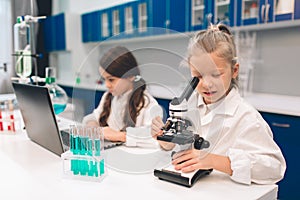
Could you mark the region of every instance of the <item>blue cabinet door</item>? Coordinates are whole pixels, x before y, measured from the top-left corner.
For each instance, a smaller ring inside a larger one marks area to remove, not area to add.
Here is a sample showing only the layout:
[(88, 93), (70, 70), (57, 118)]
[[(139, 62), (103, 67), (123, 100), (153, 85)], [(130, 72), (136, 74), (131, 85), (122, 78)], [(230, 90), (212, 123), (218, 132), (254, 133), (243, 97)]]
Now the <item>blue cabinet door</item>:
[(274, 8), (273, 14), (274, 12), (274, 20), (277, 21), (291, 20), (299, 18), (300, 13), (300, 1), (298, 0), (289, 1), (283, 0), (268, 0), (274, 2), (272, 4), (274, 5), (273, 10)]
[(138, 0), (134, 11), (135, 12), (137, 13), (137, 31), (136, 35), (139, 36), (147, 36), (151, 35), (164, 34), (166, 31), (166, 22), (167, 18), (166, 5), (166, 0), (140, 0), (139, 2)]
[(300, 195), (298, 185), (300, 178), (300, 174), (298, 173), (300, 168), (300, 158), (299, 160), (300, 144), (299, 142), (300, 136), (299, 132), (300, 128), (300, 117), (284, 115), (263, 112), (261, 114), (270, 126), (273, 132), (274, 139), (281, 149), (286, 161), (287, 165), (287, 169), (283, 180), (278, 183), (279, 187), (278, 199), (300, 199)]
[(100, 28), (101, 30), (100, 35), (101, 41), (105, 40), (111, 37), (112, 35), (112, 19), (111, 8), (107, 8), (109, 9), (105, 9), (98, 12), (100, 12)]
[(213, 22), (213, 10), (214, 10), (213, 6), (214, 4), (212, 0), (188, 0), (189, 7), (188, 11), (189, 11), (188, 15), (189, 17), (188, 22), (189, 26), (189, 30), (192, 31), (204, 29), (206, 29), (211, 22)]
[(184, 32), (188, 31), (188, 13), (189, 5), (187, 0), (167, 0), (166, 3), (166, 20), (165, 25), (167, 29), (168, 33)]
[(167, 0), (149, 0), (150, 4), (149, 3), (150, 8), (150, 12), (149, 16), (150, 16), (149, 21), (150, 23), (149, 22), (150, 27), (154, 27), (152, 34), (162, 34), (166, 33), (167, 12), (166, 1)]
[(122, 5), (120, 5), (111, 8), (109, 13), (111, 16), (110, 15), (111, 23), (111, 32), (112, 38), (110, 39), (119, 39), (124, 38), (124, 30), (125, 22), (124, 18), (125, 18), (124, 14), (124, 10)]
[(47, 19), (41, 22), (44, 23), (44, 32), (45, 36), (44, 39), (45, 44), (45, 48), (47, 52), (56, 51), (66, 50), (66, 46), (65, 21), (65, 17), (64, 13), (48, 17), (47, 18)]
[(294, 15), (294, 19), (300, 19), (300, 0), (295, 0), (295, 6)]
[(214, 0), (213, 2), (212, 11), (213, 15), (212, 22), (213, 24), (217, 24), (219, 23), (224, 24), (228, 26), (234, 26), (235, 24), (235, 12), (236, 14), (235, 4), (236, 0), (224, 0), (222, 1), (218, 0)]
[(237, 0), (237, 6), (236, 10), (237, 14), (237, 25), (240, 26), (258, 24), (268, 23), (282, 21), (287, 20), (300, 19), (300, 0), (289, 1), (281, 0)]
[(236, 6), (236, 24), (237, 26), (241, 26), (257, 24), (260, 22), (261, 15), (263, 7), (265, 4), (265, 0), (237, 0)]
[(94, 12), (88, 13), (82, 15), (81, 18), (82, 36), (82, 42), (96, 42), (101, 40), (101, 31), (100, 16), (100, 12), (98, 11)]
[(259, 23), (269, 23), (274, 21), (274, 1), (272, 0), (264, 0), (266, 1), (261, 0), (259, 4), (260, 5), (259, 10)]
[(123, 15), (121, 18), (121, 23), (124, 31), (122, 35), (125, 38), (129, 38), (134, 37), (137, 33), (138, 15), (138, 11), (137, 7), (138, 3), (136, 2), (128, 2), (130, 3), (123, 4), (121, 7)]
[(135, 36), (142, 36), (151, 35), (150, 29), (148, 29), (148, 27), (152, 27), (152, 21), (150, 12), (151, 13), (152, 13), (150, 9), (151, 2), (147, 0), (139, 0), (141, 1), (137, 1), (137, 3), (135, 7), (134, 8), (134, 12), (136, 13), (137, 27), (136, 31)]

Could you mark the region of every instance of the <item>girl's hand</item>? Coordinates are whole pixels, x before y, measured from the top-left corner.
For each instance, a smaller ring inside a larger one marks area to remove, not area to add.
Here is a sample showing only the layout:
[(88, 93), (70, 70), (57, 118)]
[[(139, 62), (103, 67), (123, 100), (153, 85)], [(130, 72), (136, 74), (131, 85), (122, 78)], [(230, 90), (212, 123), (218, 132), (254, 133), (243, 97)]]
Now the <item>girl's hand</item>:
[(161, 129), (164, 125), (163, 121), (162, 121), (161, 117), (157, 116), (159, 117), (157, 117), (152, 120), (151, 129), (151, 134), (154, 139), (157, 139), (157, 136), (159, 136), (163, 134), (163, 131)]
[(174, 166), (176, 170), (180, 170), (183, 172), (191, 172), (200, 169), (212, 169), (213, 165), (212, 154), (200, 150), (194, 149), (190, 149), (174, 154), (172, 163)]
[[(157, 117), (152, 120), (151, 131), (152, 137), (155, 139), (157, 139), (157, 136), (159, 136), (163, 135), (163, 131), (161, 129), (164, 125), (164, 124), (161, 118), (159, 117)], [(175, 144), (169, 142), (165, 142), (163, 141), (157, 140), (161, 147), (162, 148), (165, 150), (170, 150), (174, 148), (175, 146)]]
[(107, 126), (105, 128), (104, 126), (102, 130), (104, 134), (104, 138), (107, 140), (114, 141), (126, 142), (126, 132), (117, 131)]
[(96, 121), (88, 121), (86, 124), (86, 126), (91, 127), (99, 127), (99, 123)]
[(174, 154), (172, 163), (174, 166), (176, 170), (180, 170), (185, 173), (194, 171), (200, 169), (215, 169), (222, 172), (232, 175), (231, 164), (229, 157), (225, 156), (218, 155), (206, 152), (202, 150), (192, 149), (190, 149)]

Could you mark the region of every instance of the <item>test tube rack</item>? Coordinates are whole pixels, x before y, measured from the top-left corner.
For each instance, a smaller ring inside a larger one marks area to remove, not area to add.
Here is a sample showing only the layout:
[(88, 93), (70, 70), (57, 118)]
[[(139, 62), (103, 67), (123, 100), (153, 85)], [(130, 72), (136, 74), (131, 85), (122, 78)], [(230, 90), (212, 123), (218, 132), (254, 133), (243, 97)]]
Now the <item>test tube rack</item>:
[(105, 154), (103, 146), (104, 142), (104, 138), (100, 127), (96, 128), (88, 127), (72, 127), (70, 130), (70, 149), (66, 152), (61, 155), (63, 162), (63, 173), (65, 178), (77, 179), (81, 180), (92, 181), (100, 181), (104, 178), (106, 174), (105, 169)]
[(15, 111), (15, 106), (13, 100), (9, 100), (11, 99), (8, 100), (0, 101), (0, 134), (17, 134), (21, 129), (21, 119), (19, 113), (18, 114), (16, 109)]

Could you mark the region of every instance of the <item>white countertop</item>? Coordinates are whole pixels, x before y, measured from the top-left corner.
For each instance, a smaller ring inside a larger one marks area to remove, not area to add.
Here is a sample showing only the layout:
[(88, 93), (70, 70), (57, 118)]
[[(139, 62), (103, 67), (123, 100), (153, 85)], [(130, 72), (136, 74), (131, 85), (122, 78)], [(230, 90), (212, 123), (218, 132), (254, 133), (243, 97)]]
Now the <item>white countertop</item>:
[[(244, 98), (258, 110), (260, 111), (274, 113), (283, 114), (287, 115), (300, 116), (300, 97), (294, 96), (282, 95), (262, 93), (249, 93)], [(184, 88), (180, 88), (175, 86), (151, 85), (148, 89), (149, 91), (154, 97), (164, 99), (171, 99), (175, 96), (179, 96)], [(74, 83), (73, 85), (68, 82), (59, 81), (59, 84), (72, 87), (86, 89), (94, 89), (100, 91), (106, 91), (106, 87), (103, 85), (94, 85), (81, 83), (76, 85)]]
[(300, 116), (300, 97), (283, 95), (272, 94), (260, 93), (253, 93), (245, 96), (244, 98), (258, 110), (260, 111), (274, 113), (283, 114), (287, 115)]
[[(107, 176), (100, 182), (90, 182), (66, 179), (62, 177), (62, 163), (61, 158), (29, 140), (25, 133), (14, 135), (8, 135), (0, 134), (0, 158), (1, 162), (0, 169), (0, 186), (1, 190), (0, 195), (0, 199), (20, 199), (25, 200), (29, 199), (33, 200), (38, 199), (70, 199), (74, 200), (79, 199), (143, 199), (147, 200), (160, 199), (173, 199), (171, 200), (193, 199), (277, 199), (277, 185), (259, 185), (253, 184), (249, 186), (233, 182), (228, 176), (216, 171), (214, 171), (208, 176), (199, 180), (192, 188), (188, 188), (160, 180), (151, 173), (138, 174), (126, 173), (115, 171), (107, 167)], [(139, 165), (139, 163), (132, 160), (135, 165)], [(139, 149), (134, 150), (139, 152)]]

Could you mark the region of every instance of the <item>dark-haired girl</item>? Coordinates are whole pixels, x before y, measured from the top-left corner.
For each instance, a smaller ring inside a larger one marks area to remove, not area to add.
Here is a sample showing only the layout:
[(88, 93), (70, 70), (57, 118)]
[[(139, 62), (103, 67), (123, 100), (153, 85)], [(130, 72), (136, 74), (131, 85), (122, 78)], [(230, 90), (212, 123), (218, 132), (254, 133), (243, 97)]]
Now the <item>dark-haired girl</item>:
[[(83, 123), (88, 126), (99, 126), (103, 127), (104, 135), (105, 139), (112, 141), (120, 141), (134, 147), (137, 143), (136, 141), (142, 142), (143, 138), (135, 137), (128, 137), (126, 130), (127, 127), (150, 127), (152, 119), (157, 115), (162, 116), (162, 111), (156, 100), (147, 92), (144, 79), (141, 77), (137, 62), (134, 56), (127, 48), (121, 46), (117, 46), (112, 48), (104, 54), (100, 61), (99, 71), (105, 82), (105, 84), (108, 90), (102, 97), (98, 107), (94, 111), (94, 112), (84, 117)], [(149, 138), (145, 138), (145, 133), (143, 133), (144, 139), (152, 139), (150, 129), (140, 129), (144, 131), (149, 131)]]

